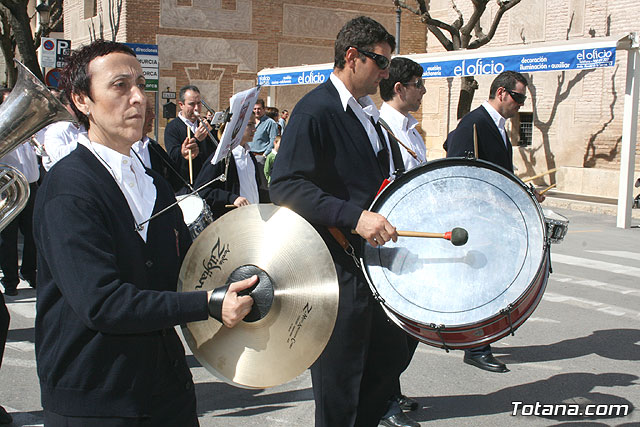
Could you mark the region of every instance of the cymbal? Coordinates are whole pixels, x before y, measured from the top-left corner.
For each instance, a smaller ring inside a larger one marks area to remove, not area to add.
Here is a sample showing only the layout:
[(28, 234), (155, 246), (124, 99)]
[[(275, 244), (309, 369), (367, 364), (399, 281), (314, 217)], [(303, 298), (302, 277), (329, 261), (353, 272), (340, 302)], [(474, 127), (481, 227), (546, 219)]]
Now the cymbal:
[(232, 275), (243, 269), (258, 270), (261, 274), (260, 287), (264, 284), (272, 290), (258, 313), (253, 311), (239, 324), (230, 329), (214, 319), (189, 323), (182, 327), (183, 334), (188, 345), (199, 362), (214, 375), (232, 385), (245, 388), (260, 389), (282, 384), (304, 372), (320, 355), (331, 336), (337, 315), (339, 287), (335, 268), (330, 254), (323, 240), (313, 227), (301, 217), (289, 209), (268, 204), (241, 207), (226, 214), (211, 224), (199, 235), (190, 248), (181, 267), (178, 285), (178, 291), (210, 290), (225, 284)]

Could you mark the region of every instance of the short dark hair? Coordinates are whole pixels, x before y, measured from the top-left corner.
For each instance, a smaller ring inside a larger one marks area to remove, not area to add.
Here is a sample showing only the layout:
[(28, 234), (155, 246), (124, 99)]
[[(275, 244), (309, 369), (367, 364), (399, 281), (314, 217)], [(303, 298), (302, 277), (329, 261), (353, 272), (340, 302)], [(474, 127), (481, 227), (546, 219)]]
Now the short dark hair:
[[(91, 76), (88, 71), (88, 67), (91, 61), (97, 58), (116, 52), (124, 53), (136, 57), (136, 55), (131, 48), (121, 43), (99, 39), (71, 53), (67, 60), (67, 64), (62, 71), (59, 86), (64, 92), (68, 99), (72, 100), (72, 93), (87, 95), (91, 100)], [(88, 130), (89, 128), (89, 121), (87, 116), (77, 108), (73, 101), (70, 105), (80, 123)]]
[(185, 95), (187, 91), (192, 91), (196, 93), (200, 94), (200, 92), (197, 86), (193, 85), (185, 85), (180, 89), (179, 94), (179, 101), (183, 103), (184, 103), (185, 99)]
[(265, 103), (264, 99), (260, 98), (255, 101), (255, 105), (259, 104), (263, 107), (261, 108), (265, 108)]
[[(349, 21), (345, 24), (337, 35), (334, 47), (334, 68), (343, 69), (345, 65), (345, 53), (351, 46), (362, 50), (369, 51), (377, 44), (385, 42), (390, 46), (392, 51), (395, 49), (395, 38), (378, 22), (366, 16), (360, 16)], [(367, 59), (362, 55), (360, 55), (361, 59)]]
[(518, 81), (527, 87), (528, 83), (525, 77), (521, 73), (508, 70), (510, 71), (505, 71), (499, 74), (493, 81), (490, 88), (489, 99), (494, 99), (498, 88), (503, 87), (509, 90), (514, 90)]
[(265, 114), (269, 117), (275, 121), (279, 114), (279, 110), (275, 107), (266, 107), (265, 110)]
[(390, 101), (394, 95), (394, 87), (397, 82), (406, 84), (414, 77), (421, 79), (424, 71), (421, 65), (411, 59), (402, 57), (396, 57), (391, 60), (389, 70), (389, 78), (381, 80), (379, 85), (381, 98), (385, 101)]

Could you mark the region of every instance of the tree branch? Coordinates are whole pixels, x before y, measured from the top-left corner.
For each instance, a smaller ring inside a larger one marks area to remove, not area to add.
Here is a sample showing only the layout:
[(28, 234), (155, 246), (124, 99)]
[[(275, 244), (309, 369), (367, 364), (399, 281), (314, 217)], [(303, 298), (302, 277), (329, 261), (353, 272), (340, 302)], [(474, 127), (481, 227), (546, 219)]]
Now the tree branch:
[(499, 8), (495, 15), (490, 28), (488, 34), (481, 38), (479, 38), (468, 44), (468, 49), (474, 49), (483, 46), (491, 41), (495, 33), (503, 15), (507, 11), (521, 2), (521, 0), (498, 0)]

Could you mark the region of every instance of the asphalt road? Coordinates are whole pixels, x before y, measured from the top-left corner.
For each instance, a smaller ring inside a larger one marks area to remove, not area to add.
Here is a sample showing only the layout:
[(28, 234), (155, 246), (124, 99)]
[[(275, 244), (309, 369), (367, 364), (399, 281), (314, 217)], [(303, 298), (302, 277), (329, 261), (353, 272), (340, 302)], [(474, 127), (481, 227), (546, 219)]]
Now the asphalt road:
[[(640, 413), (636, 408), (640, 403), (640, 226), (638, 219), (631, 230), (623, 230), (615, 228), (615, 217), (554, 209), (570, 219), (569, 233), (563, 242), (552, 247), (553, 272), (539, 307), (514, 336), (509, 336), (494, 344), (494, 353), (508, 364), (510, 372), (502, 374), (491, 373), (463, 364), (461, 351), (447, 352), (421, 344), (409, 368), (402, 377), (403, 392), (417, 399), (422, 407), (410, 415), (425, 426), (553, 426), (573, 424), (583, 426), (640, 426)], [(313, 404), (310, 378), (307, 372), (288, 384), (266, 390), (247, 390), (235, 388), (214, 378), (192, 356), (188, 356), (196, 383), (201, 426), (313, 426)], [(7, 346), (0, 374), (0, 402), (13, 416), (15, 426), (43, 425), (34, 355), (35, 292), (22, 283), (18, 297), (6, 297), (12, 318)], [(603, 405), (627, 405), (628, 414), (608, 416), (553, 415), (550, 405), (578, 405), (582, 411), (589, 404), (594, 412), (602, 414), (609, 409)], [(513, 402), (522, 402), (515, 416)], [(534, 411), (537, 402), (539, 415), (522, 415)]]

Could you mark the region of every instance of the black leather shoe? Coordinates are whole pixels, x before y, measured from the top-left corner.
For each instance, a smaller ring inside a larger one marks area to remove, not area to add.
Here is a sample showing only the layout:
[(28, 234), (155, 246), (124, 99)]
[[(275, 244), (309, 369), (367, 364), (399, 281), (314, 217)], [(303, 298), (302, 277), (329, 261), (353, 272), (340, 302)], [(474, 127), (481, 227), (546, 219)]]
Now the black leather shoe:
[(402, 412), (380, 420), (379, 426), (390, 427), (420, 427), (419, 423), (412, 419)]
[(0, 425), (8, 425), (12, 423), (13, 419), (11, 415), (7, 413), (5, 409), (1, 406), (0, 407)]
[(481, 369), (493, 372), (503, 373), (509, 371), (506, 365), (497, 359), (491, 354), (485, 354), (477, 356), (468, 356), (466, 353), (464, 357), (464, 362), (470, 365), (475, 366)]
[(30, 273), (20, 273), (20, 277), (26, 281), (27, 281), (30, 287), (35, 289), (37, 284), (36, 278), (37, 276), (36, 272), (32, 272)]
[(415, 400), (404, 395), (401, 395), (396, 399), (400, 407), (403, 411), (414, 411), (418, 409), (419, 405), (419, 403)]

